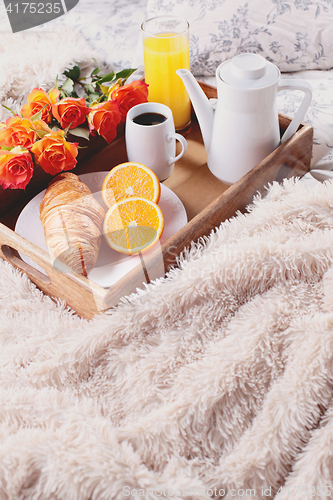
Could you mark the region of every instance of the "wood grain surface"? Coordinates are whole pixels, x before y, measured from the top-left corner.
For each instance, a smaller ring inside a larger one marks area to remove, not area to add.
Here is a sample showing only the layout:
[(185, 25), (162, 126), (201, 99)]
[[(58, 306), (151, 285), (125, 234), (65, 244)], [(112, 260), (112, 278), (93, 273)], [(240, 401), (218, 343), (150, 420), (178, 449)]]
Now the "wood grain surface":
[[(62, 299), (82, 317), (90, 319), (98, 312), (117, 305), (121, 297), (134, 292), (146, 282), (164, 275), (176, 262), (177, 256), (188, 246), (202, 236), (206, 236), (224, 221), (233, 216), (239, 210), (244, 212), (256, 193), (265, 194), (267, 185), (274, 181), (280, 182), (285, 178), (304, 175), (310, 167), (313, 137), (313, 128), (302, 124), (296, 134), (273, 152), (241, 179), (230, 187), (221, 182), (211, 174), (206, 163), (206, 154), (198, 124), (193, 117), (191, 129), (187, 135), (188, 150), (182, 159), (177, 162), (173, 174), (163, 183), (176, 193), (185, 205), (189, 223), (163, 245), (157, 245), (156, 250), (147, 255), (143, 254), (139, 265), (107, 290), (79, 275), (57, 271), (50, 262), (49, 255), (13, 231), (17, 217), (23, 207), (17, 203), (16, 209), (1, 217), (0, 232), (0, 256), (28, 274), (29, 278), (44, 292), (52, 297)], [(78, 166), (76, 170), (77, 174), (89, 172), (111, 170), (114, 166), (127, 160), (125, 143), (123, 135)], [(30, 258), (46, 271), (44, 275), (28, 265), (20, 258), (18, 251)], [(207, 97), (216, 97), (216, 88), (201, 83)], [(279, 114), (281, 134), (291, 121), (288, 117)]]

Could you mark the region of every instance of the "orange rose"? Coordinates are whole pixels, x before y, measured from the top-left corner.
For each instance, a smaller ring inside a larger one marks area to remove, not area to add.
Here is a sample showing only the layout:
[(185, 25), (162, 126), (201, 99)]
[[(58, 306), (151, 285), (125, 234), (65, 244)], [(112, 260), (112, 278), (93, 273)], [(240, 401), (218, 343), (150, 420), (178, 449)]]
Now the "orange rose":
[(43, 109), (42, 114), (42, 120), (46, 122), (46, 123), (50, 123), (52, 119), (52, 105), (58, 101), (60, 93), (58, 89), (53, 89), (48, 93), (43, 90), (44, 89), (36, 88), (27, 96), (27, 104), (23, 105), (21, 109), (21, 113), (23, 117), (29, 118), (39, 112)]
[(33, 163), (32, 158), (28, 150), (22, 148), (18, 146), (10, 150), (4, 150), (0, 149), (0, 184), (3, 188), (18, 189), (24, 189), (30, 180), (33, 174)]
[(61, 100), (52, 106), (52, 112), (53, 116), (57, 119), (63, 129), (66, 129), (71, 123), (70, 129), (74, 128), (78, 126), (84, 122), (89, 111), (84, 98), (73, 98), (69, 97)]
[(104, 137), (108, 143), (111, 143), (115, 138), (117, 134), (117, 125), (121, 120), (121, 116), (118, 107), (117, 103), (112, 101), (107, 101), (100, 104), (95, 104), (90, 107), (88, 116), (87, 116), (90, 132), (94, 136), (96, 132), (100, 135)]
[(128, 84), (118, 87), (111, 91), (109, 98), (114, 101), (118, 103), (122, 121), (125, 122), (127, 113), (129, 109), (136, 105), (140, 103), (147, 102), (148, 94), (148, 85), (140, 80), (136, 80)]
[(7, 119), (4, 127), (0, 127), (0, 146), (13, 147), (17, 146), (21, 146), (25, 148), (30, 148), (37, 138), (37, 136), (33, 122), (31, 120), (22, 118), (18, 116), (14, 116)]
[(76, 157), (78, 153), (78, 143), (69, 143), (65, 140), (63, 131), (58, 131), (46, 135), (40, 140), (35, 143), (31, 149), (37, 163), (42, 167), (44, 171), (52, 175), (55, 175), (61, 171), (73, 169), (77, 163)]

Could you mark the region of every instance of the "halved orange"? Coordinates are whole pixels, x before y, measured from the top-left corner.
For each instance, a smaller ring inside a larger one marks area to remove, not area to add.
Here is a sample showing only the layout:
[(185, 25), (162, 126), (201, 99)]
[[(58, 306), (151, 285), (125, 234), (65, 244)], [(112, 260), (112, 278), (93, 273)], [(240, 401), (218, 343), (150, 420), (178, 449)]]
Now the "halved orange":
[(130, 255), (146, 251), (157, 243), (162, 234), (164, 226), (164, 221), (162, 212), (159, 206), (155, 203), (141, 197), (132, 197), (117, 202), (113, 204), (106, 214), (103, 225), (103, 232), (107, 242), (110, 247), (119, 252)]
[(114, 167), (109, 173), (104, 180), (102, 188), (102, 197), (105, 204), (109, 208), (118, 201), (132, 197), (141, 197), (149, 200), (155, 203), (158, 203), (160, 196), (160, 183), (158, 178), (154, 172), (146, 166), (139, 163), (131, 162), (126, 162)]

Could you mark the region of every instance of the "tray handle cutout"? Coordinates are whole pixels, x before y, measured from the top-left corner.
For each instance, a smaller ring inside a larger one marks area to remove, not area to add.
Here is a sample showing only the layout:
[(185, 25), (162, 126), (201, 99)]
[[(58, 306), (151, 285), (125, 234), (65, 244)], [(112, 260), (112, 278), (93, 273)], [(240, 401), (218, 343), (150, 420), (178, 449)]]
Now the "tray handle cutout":
[(35, 278), (39, 280), (48, 285), (52, 282), (46, 272), (42, 273), (23, 260), (15, 249), (7, 245), (2, 245), (1, 250), (3, 254), (10, 263), (29, 274)]
[[(84, 276), (73, 273), (71, 274), (57, 270), (50, 261), (49, 256), (46, 252), (10, 229), (0, 222), (0, 257), (8, 261), (17, 268), (26, 273), (31, 280), (45, 293), (51, 297), (66, 301), (67, 305), (72, 308), (82, 317), (90, 319), (97, 313), (107, 308), (104, 301), (107, 291), (94, 283)], [(28, 257), (41, 268), (42, 272), (23, 261), (20, 255)]]

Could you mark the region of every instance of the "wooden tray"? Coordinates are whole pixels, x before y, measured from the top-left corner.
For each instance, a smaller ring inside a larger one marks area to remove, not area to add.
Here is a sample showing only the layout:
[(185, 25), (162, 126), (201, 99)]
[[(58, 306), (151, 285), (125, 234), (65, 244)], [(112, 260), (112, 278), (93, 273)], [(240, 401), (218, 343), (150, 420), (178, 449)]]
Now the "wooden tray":
[[(264, 195), (268, 184), (275, 180), (279, 182), (293, 176), (302, 176), (309, 170), (312, 152), (313, 128), (302, 123), (295, 135), (274, 151), (234, 185), (228, 187), (211, 174), (206, 164), (206, 154), (198, 125), (193, 116), (192, 127), (187, 137), (189, 149), (182, 159), (177, 162), (173, 174), (163, 183), (175, 192), (182, 201), (187, 212), (189, 223), (147, 257), (143, 253), (143, 262), (107, 290), (82, 276), (74, 274), (64, 274), (54, 269), (47, 253), (13, 231), (17, 217), (24, 205), (1, 217), (0, 230), (0, 257), (27, 273), (30, 279), (44, 292), (54, 298), (61, 298), (82, 317), (90, 319), (97, 313), (116, 305), (120, 298), (135, 291), (146, 283), (164, 274), (175, 264), (177, 257), (192, 241), (208, 234), (226, 219), (234, 215), (237, 210), (244, 211), (247, 205), (252, 202), (254, 195), (259, 192)], [(114, 166), (127, 160), (124, 137), (122, 136), (79, 166), (75, 172), (80, 173), (111, 170)], [(23, 261), (19, 256), (18, 251), (32, 259), (46, 272), (46, 276)], [(216, 88), (204, 84), (200, 84), (208, 97), (216, 97)], [(281, 134), (291, 122), (288, 117), (279, 114)]]

